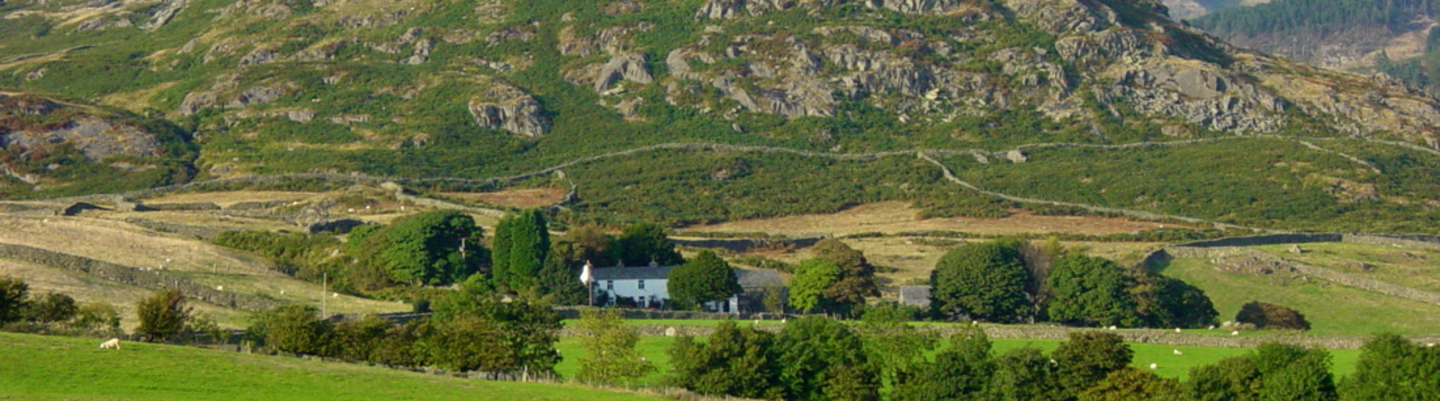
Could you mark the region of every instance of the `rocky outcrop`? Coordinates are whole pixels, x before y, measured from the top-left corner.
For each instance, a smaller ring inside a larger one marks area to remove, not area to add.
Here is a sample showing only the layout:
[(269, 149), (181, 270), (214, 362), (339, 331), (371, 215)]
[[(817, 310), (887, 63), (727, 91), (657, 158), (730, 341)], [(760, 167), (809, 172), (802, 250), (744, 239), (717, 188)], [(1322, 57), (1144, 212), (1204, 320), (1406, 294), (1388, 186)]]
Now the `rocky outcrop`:
[(619, 80), (627, 80), (638, 83), (647, 84), (652, 82), (653, 78), (649, 72), (645, 62), (645, 56), (640, 53), (626, 53), (612, 58), (601, 68), (594, 82), (594, 90), (598, 93), (603, 93)]
[(58, 144), (66, 144), (73, 147), (85, 156), (87, 160), (94, 161), (107, 156), (122, 155), (141, 157), (159, 157), (159, 142), (155, 137), (136, 128), (117, 124), (95, 117), (84, 117), (70, 121), (59, 128), (47, 130), (15, 131), (0, 136), (0, 147), (16, 147), (26, 149), (48, 149)]
[(549, 118), (543, 114), (541, 106), (536, 99), (513, 85), (498, 80), (491, 82), (492, 87), (481, 96), (470, 100), (469, 110), (477, 123), (483, 127), (508, 131), (514, 134), (527, 137), (539, 137), (549, 132), (551, 125)]
[(1110, 72), (1114, 78), (1113, 85), (1101, 85), (1096, 88), (1097, 96), (1107, 104), (1129, 105), (1141, 113), (1174, 116), (1198, 125), (1220, 130), (1229, 130), (1237, 132), (1269, 132), (1283, 127), (1287, 120), (1282, 114), (1287, 102), (1250, 83), (1242, 81), (1213, 65), (1188, 60), (1172, 59), (1157, 59), (1137, 65), (1116, 65)]
[(961, 7), (965, 2), (961, 0), (866, 0), (868, 6), (872, 8), (882, 7), (902, 13), (909, 14), (941, 13), (946, 12), (953, 11)]

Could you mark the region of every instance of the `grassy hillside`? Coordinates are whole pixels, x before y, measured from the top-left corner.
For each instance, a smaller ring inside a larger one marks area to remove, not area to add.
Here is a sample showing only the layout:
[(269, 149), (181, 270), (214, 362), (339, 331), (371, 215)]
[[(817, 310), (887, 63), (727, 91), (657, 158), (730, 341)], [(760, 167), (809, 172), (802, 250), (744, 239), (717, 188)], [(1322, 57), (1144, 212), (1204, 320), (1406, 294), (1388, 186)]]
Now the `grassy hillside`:
[(1420, 335), (1432, 335), (1440, 332), (1440, 305), (1398, 298), (1319, 280), (1284, 280), (1274, 277), (1236, 274), (1217, 270), (1205, 259), (1181, 258), (1171, 262), (1160, 274), (1180, 279), (1203, 290), (1212, 300), (1222, 320), (1233, 320), (1242, 305), (1253, 300), (1288, 306), (1304, 314), (1312, 326), (1311, 335), (1366, 336), (1381, 332)]
[(99, 350), (95, 347), (101, 340), (0, 333), (0, 366), (0, 386), (6, 399), (37, 400), (91, 399), (124, 400), (385, 400), (410, 399), (443, 400), (647, 400), (655, 398), (563, 385), (475, 381), (348, 364), (327, 363), (290, 358), (260, 356), (173, 346), (126, 343), (120, 351)]

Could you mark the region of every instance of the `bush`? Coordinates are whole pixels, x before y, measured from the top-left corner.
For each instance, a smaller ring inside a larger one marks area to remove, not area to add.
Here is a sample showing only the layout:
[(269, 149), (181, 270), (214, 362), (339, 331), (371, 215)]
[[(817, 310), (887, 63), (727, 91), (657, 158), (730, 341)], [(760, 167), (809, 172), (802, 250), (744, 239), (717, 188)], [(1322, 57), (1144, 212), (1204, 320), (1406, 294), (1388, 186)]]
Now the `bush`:
[(70, 323), (73, 328), (99, 333), (116, 334), (121, 333), (120, 325), (122, 320), (119, 313), (111, 304), (100, 302), (93, 302), (82, 305), (78, 308), (75, 318)]
[(18, 321), (23, 319), (28, 306), (27, 298), (28, 292), (28, 285), (23, 281), (17, 278), (5, 276), (7, 277), (0, 277), (0, 325), (7, 323)]
[(137, 313), (140, 323), (136, 330), (136, 334), (140, 335), (148, 341), (161, 342), (171, 338), (183, 332), (191, 316), (192, 308), (188, 307), (184, 295), (177, 289), (161, 290), (148, 298), (140, 300), (137, 304)]
[(53, 292), (49, 292), (42, 297), (30, 303), (30, 311), (29, 315), (30, 319), (43, 324), (63, 322), (70, 320), (78, 313), (78, 307), (75, 300), (67, 295)]
[(1009, 244), (996, 241), (963, 245), (946, 253), (937, 264), (931, 275), (933, 306), (938, 314), (959, 318), (966, 317), (986, 321), (1011, 323), (1021, 321), (1032, 308), (1026, 292), (1029, 275), (1022, 261), (1019, 249)]
[(1236, 322), (1253, 324), (1260, 329), (1272, 328), (1294, 330), (1309, 330), (1311, 326), (1304, 316), (1299, 312), (1284, 306), (1255, 301), (1243, 305), (1235, 318)]
[(330, 331), (330, 325), (319, 318), (319, 311), (313, 307), (295, 304), (288, 304), (261, 314), (256, 320), (257, 332), (263, 332), (265, 344), (270, 348), (279, 351), (297, 354), (320, 355), (328, 346), (327, 342)]
[(721, 322), (705, 343), (697, 343), (689, 337), (679, 337), (670, 350), (673, 376), (671, 380), (675, 385), (702, 394), (716, 396), (725, 395), (744, 398), (779, 399), (782, 394), (778, 374), (778, 364), (772, 359), (770, 350), (774, 341), (774, 335), (750, 327), (740, 328), (732, 321)]

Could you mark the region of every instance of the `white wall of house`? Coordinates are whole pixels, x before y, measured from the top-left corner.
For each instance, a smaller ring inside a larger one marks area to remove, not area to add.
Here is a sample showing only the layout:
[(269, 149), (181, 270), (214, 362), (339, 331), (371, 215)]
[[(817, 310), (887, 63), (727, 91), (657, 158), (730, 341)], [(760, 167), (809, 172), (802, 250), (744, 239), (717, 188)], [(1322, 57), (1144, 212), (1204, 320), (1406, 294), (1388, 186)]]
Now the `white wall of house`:
[(646, 301), (657, 299), (668, 300), (667, 279), (657, 279), (637, 280), (631, 279), (629, 280), (600, 280), (595, 283), (595, 291), (602, 294), (607, 293), (613, 297), (634, 299), (641, 296)]

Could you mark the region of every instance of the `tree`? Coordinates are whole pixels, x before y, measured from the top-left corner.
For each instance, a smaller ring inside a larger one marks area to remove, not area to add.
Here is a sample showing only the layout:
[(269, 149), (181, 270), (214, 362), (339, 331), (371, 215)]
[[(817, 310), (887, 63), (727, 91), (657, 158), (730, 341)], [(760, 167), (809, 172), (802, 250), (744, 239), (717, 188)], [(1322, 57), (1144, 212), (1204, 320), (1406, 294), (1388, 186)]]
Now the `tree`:
[(25, 313), (28, 308), (28, 285), (23, 280), (13, 277), (5, 276), (0, 278), (0, 325), (7, 323), (18, 321), (23, 319)]
[(1009, 351), (996, 359), (996, 366), (990, 389), (992, 399), (1003, 401), (1060, 400), (1072, 398), (1074, 394), (1068, 394), (1060, 379), (1059, 367), (1036, 348), (1024, 347)]
[(552, 373), (560, 358), (554, 347), (562, 321), (549, 302), (523, 294), (508, 300), (498, 294), (481, 291), (462, 290), (453, 292), (436, 302), (435, 313), (427, 324), (418, 329), (421, 337), (416, 353), (427, 356), (432, 363), (444, 363), (447, 369), (525, 372), (533, 374)]
[(1126, 367), (1110, 373), (1105, 379), (1079, 393), (1078, 401), (1168, 401), (1185, 399), (1179, 380), (1171, 378), (1162, 378), (1152, 372)]
[(817, 259), (807, 259), (794, 268), (795, 275), (790, 284), (790, 302), (791, 306), (803, 312), (808, 312), (821, 307), (825, 304), (824, 291), (839, 278), (841, 271), (840, 267), (830, 262)]
[(597, 384), (628, 384), (655, 371), (656, 367), (639, 354), (635, 348), (639, 338), (635, 330), (627, 326), (618, 309), (606, 309), (586, 308), (581, 311), (581, 317), (578, 323), (581, 346), (586, 350), (586, 354), (580, 357), (577, 378), (583, 382)]
[(740, 328), (732, 321), (727, 320), (720, 323), (714, 332), (705, 343), (696, 343), (689, 337), (679, 337), (670, 350), (673, 376), (670, 380), (680, 387), (706, 395), (716, 396), (725, 395), (745, 398), (768, 399), (779, 399), (783, 395), (778, 376), (779, 369), (771, 354), (774, 341), (774, 335), (750, 327)]
[(114, 307), (107, 303), (99, 302), (91, 302), (83, 305), (78, 308), (76, 317), (70, 323), (71, 326), (78, 329), (103, 333), (121, 333), (120, 327), (121, 321), (120, 314)]
[(966, 333), (960, 333), (951, 337), (951, 347), (936, 354), (934, 363), (919, 364), (912, 373), (901, 374), (892, 394), (893, 399), (899, 401), (960, 400), (983, 399), (989, 388), (996, 365), (991, 354), (992, 344), (982, 330), (974, 326), (965, 326)]
[(613, 248), (617, 259), (627, 266), (640, 266), (647, 265), (653, 261), (662, 266), (671, 266), (684, 263), (683, 259), (668, 236), (668, 229), (662, 226), (650, 222), (626, 227), (619, 238), (615, 242)]
[(41, 323), (55, 323), (67, 321), (74, 317), (78, 311), (78, 306), (75, 300), (67, 295), (53, 292), (49, 292), (37, 300), (31, 302), (29, 315), (32, 320)]
[(1237, 322), (1252, 324), (1261, 329), (1271, 328), (1299, 330), (1310, 330), (1310, 324), (1302, 314), (1294, 310), (1284, 306), (1255, 301), (1243, 305), (1235, 318)]
[(819, 317), (806, 317), (790, 323), (785, 327), (777, 338), (772, 352), (779, 367), (779, 378), (787, 400), (878, 400), (879, 383), (875, 379), (876, 375), (866, 356), (861, 338), (839, 322)]
[(950, 251), (941, 258), (931, 276), (933, 305), (939, 313), (954, 317), (965, 316), (981, 320), (999, 322), (1019, 322), (1032, 309), (1025, 291), (1028, 278), (1018, 249), (999, 242), (968, 243)]
[(1268, 343), (1261, 345), (1250, 354), (1223, 359), (1215, 364), (1197, 367), (1191, 370), (1191, 380), (1185, 384), (1188, 397), (1199, 401), (1301, 400), (1330, 401), (1339, 398), (1331, 372), (1328, 352), (1318, 349), (1307, 349), (1296, 345)]
[(539, 273), (537, 285), (540, 294), (553, 297), (552, 301), (558, 305), (582, 305), (587, 303), (588, 299), (585, 286), (579, 279), (580, 271), (566, 264), (570, 263), (553, 254), (546, 259), (544, 266)]
[(742, 290), (730, 265), (711, 251), (705, 249), (694, 259), (675, 268), (669, 273), (667, 285), (670, 297), (682, 305), (698, 306), (708, 302), (725, 300)]
[(576, 262), (590, 262), (594, 266), (613, 266), (617, 261), (614, 248), (616, 239), (606, 233), (601, 226), (590, 224), (572, 226), (567, 232), (562, 243), (557, 244), (557, 251), (564, 260)]
[(1368, 339), (1364, 344), (1354, 373), (1341, 383), (1340, 390), (1343, 400), (1400, 400), (1411, 401), (1440, 399), (1440, 386), (1434, 385), (1440, 382), (1440, 348), (1420, 346), (1396, 334), (1381, 334)]
[(548, 230), (548, 224), (544, 215), (539, 209), (530, 209), (517, 214), (507, 216), (497, 224), (495, 237), (491, 244), (494, 251), (492, 262), (492, 270), (496, 283), (499, 287), (514, 290), (532, 289), (536, 286), (539, 273), (550, 252), (550, 240)]
[(1185, 383), (1188, 398), (1198, 401), (1253, 401), (1259, 399), (1261, 373), (1256, 366), (1254, 361), (1249, 355), (1226, 358), (1214, 364), (1195, 367), (1190, 370), (1190, 380)]
[[(383, 228), (367, 229), (358, 235), (351, 233), (349, 249), (358, 255), (361, 263), (377, 267), (390, 281), (420, 285), (446, 285), (460, 281), (477, 272), (487, 254), (482, 245), (483, 231), (470, 216), (454, 210), (440, 210), (421, 213), (403, 218)], [(371, 278), (362, 281), (370, 282), (381, 281)]]
[(319, 311), (315, 308), (307, 305), (287, 304), (263, 313), (256, 317), (256, 326), (252, 326), (254, 333), (263, 335), (267, 346), (277, 351), (306, 355), (321, 355), (326, 348), (331, 329), (330, 325), (319, 318)]
[(1049, 281), (1053, 298), (1048, 309), (1050, 318), (1055, 321), (1079, 326), (1114, 325), (1136, 327), (1142, 323), (1135, 310), (1135, 304), (1127, 290), (1130, 284), (1118, 265), (1109, 260), (1077, 254), (1071, 254), (1057, 261), (1052, 269)]
[(1113, 372), (1123, 369), (1131, 363), (1134, 352), (1127, 346), (1119, 335), (1106, 332), (1088, 331), (1069, 333), (1069, 341), (1060, 344), (1051, 355), (1059, 366), (1060, 380), (1070, 394), (1077, 394), (1095, 385)]
[(376, 315), (366, 315), (363, 319), (346, 321), (335, 325), (329, 330), (328, 343), (326, 354), (346, 360), (379, 363), (377, 356), (384, 345), (388, 333), (394, 325), (389, 321)]
[(876, 368), (881, 386), (892, 388), (896, 386), (901, 375), (912, 371), (925, 362), (926, 354), (935, 348), (937, 338), (933, 333), (920, 331), (908, 324), (912, 316), (911, 310), (892, 304), (886, 304), (866, 309), (858, 330), (868, 359)]
[(188, 307), (184, 295), (177, 289), (157, 291), (155, 294), (138, 302), (136, 310), (140, 325), (134, 331), (150, 341), (161, 342), (175, 335), (182, 333), (192, 313), (192, 308)]
[(839, 277), (824, 289), (824, 297), (828, 302), (831, 311), (847, 315), (856, 307), (865, 304), (866, 298), (880, 295), (874, 280), (875, 270), (861, 252), (850, 247), (841, 241), (831, 238), (827, 238), (816, 243), (811, 249), (812, 255), (817, 259), (835, 264), (840, 270)]

